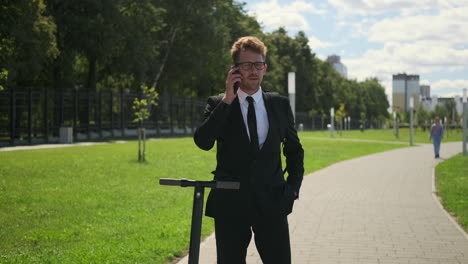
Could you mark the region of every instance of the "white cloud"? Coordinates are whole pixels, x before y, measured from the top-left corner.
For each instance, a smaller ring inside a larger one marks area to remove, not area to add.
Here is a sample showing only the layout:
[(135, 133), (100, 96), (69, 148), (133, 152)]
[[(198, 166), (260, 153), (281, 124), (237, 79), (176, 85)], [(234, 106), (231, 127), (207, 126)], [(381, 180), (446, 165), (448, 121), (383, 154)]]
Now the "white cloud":
[(453, 70), (457, 70), (462, 65), (468, 66), (468, 50), (457, 50), (450, 48), (444, 48), (429, 46), (423, 46), (416, 44), (403, 44), (391, 42), (384, 45), (382, 49), (369, 50), (361, 57), (354, 59), (343, 59), (343, 61), (348, 68), (349, 75), (361, 80), (373, 76), (388, 76), (400, 72), (404, 72), (420, 74), (438, 70), (453, 68)]
[(317, 8), (313, 5), (304, 1), (295, 1), (290, 4), (281, 5), (276, 0), (272, 0), (268, 2), (261, 2), (253, 5), (249, 14), (254, 16), (268, 28), (266, 29), (275, 29), (282, 26), (289, 30), (299, 30), (306, 31), (310, 29), (310, 25), (305, 16), (307, 14), (326, 14), (325, 10)]
[(380, 1), (374, 0), (329, 0), (329, 3), (335, 7), (340, 13), (351, 15), (351, 14), (364, 15), (373, 15), (392, 12), (398, 12), (406, 15), (410, 15), (418, 13), (423, 13), (428, 10), (432, 10), (436, 8), (447, 8), (466, 7), (468, 4), (466, 0), (420, 0), (416, 1), (410, 0), (384, 0)]
[(324, 14), (327, 12), (323, 9), (320, 9), (316, 7), (312, 4), (305, 1), (295, 1), (290, 5), (285, 5), (284, 8), (289, 9), (295, 11), (311, 13), (318, 14)]
[[(354, 59), (343, 59), (343, 63), (347, 66), (349, 78), (355, 78), (359, 80), (364, 80), (370, 77), (376, 77), (380, 79), (388, 95), (392, 94), (391, 79), (393, 74), (402, 73), (424, 75), (436, 71), (453, 71), (462, 70), (468, 67), (468, 49), (464, 50), (458, 50), (447, 46), (441, 47), (425, 45), (424, 42), (405, 44), (395, 42), (391, 42), (384, 45), (382, 49), (369, 50), (361, 57)], [(456, 91), (448, 90), (451, 86), (454, 89), (463, 85), (467, 86), (468, 80), (457, 80), (450, 85), (446, 84), (451, 81), (446, 80), (445, 82), (430, 84), (434, 87), (433, 92), (438, 91), (441, 95)], [(438, 88), (443, 86), (444, 89)]]
[(460, 80), (462, 79), (455, 80), (451, 80), (443, 79), (445, 80), (440, 80), (431, 84), (431, 95), (442, 95), (445, 97), (451, 97), (457, 95), (461, 96), (463, 91), (463, 88), (468, 88), (468, 80)]
[(360, 14), (360, 15), (381, 13), (384, 12), (395, 11), (399, 10), (403, 7), (410, 8), (415, 5), (427, 6), (427, 2), (434, 2), (431, 0), (423, 0), (417, 1), (405, 0), (383, 1), (352, 0), (329, 0), (330, 4), (336, 7), (340, 12), (348, 14)]
[(400, 41), (404, 42), (417, 41), (426, 41), (430, 44), (435, 45), (450, 45), (455, 46), (461, 44), (466, 44), (468, 37), (468, 20), (465, 14), (468, 13), (468, 7), (464, 8), (455, 8), (442, 11), (436, 15), (422, 15), (407, 17), (399, 17), (386, 19), (375, 24), (370, 28), (369, 35), (369, 40), (375, 42)]
[[(431, 79), (433, 83), (427, 81), (431, 86), (432, 93), (445, 96), (459, 92), (460, 86), (468, 87), (467, 80), (459, 80), (466, 77), (459, 73), (468, 73), (468, 4), (467, 0), (340, 0), (331, 0), (327, 2), (309, 1), (315, 4), (304, 1), (287, 0), (287, 2), (275, 0), (266, 0), (260, 3), (254, 4), (252, 10), (269, 31), (283, 25), (288, 30), (304, 30), (309, 37), (309, 45), (313, 51), (330, 52), (330, 46), (339, 51), (342, 61), (347, 67), (349, 77), (362, 81), (370, 77), (377, 77), (385, 88), (390, 101), (392, 90), (392, 75), (399, 73), (418, 74), (423, 78)], [(332, 28), (325, 35), (317, 30), (310, 30), (320, 25), (314, 24), (315, 15), (323, 15), (327, 11), (330, 15), (327, 20)], [(323, 60), (328, 55), (315, 53)], [(433, 81), (440, 76), (448, 80)], [(348, 54), (353, 54), (351, 60)]]
[(321, 54), (316, 54), (316, 57), (323, 61), (325, 61), (327, 59), (327, 55)]
[(372, 20), (367, 18), (357, 19), (352, 19), (352, 20), (346, 17), (338, 17), (338, 20), (336, 25), (344, 30), (349, 33), (346, 36), (347, 39), (367, 39), (367, 38), (369, 34), (369, 29), (375, 22)]
[[(468, 66), (468, 19), (465, 14), (468, 13), (468, 1), (450, 0), (423, 0), (426, 4), (441, 7), (438, 12), (413, 14), (409, 10), (403, 13), (400, 6), (406, 1), (383, 1), (372, 3), (365, 0), (354, 0), (345, 2), (341, 0), (330, 0), (335, 6), (339, 3), (349, 9), (354, 9), (354, 13), (364, 13), (372, 11), (386, 11), (387, 18), (374, 22), (360, 24), (361, 32), (371, 41), (383, 44), (382, 48), (368, 50), (357, 59), (347, 59), (343, 57), (343, 61), (348, 68), (349, 77), (361, 80), (370, 77), (379, 77), (386, 89), (387, 94), (391, 95), (391, 78), (393, 74), (405, 72), (412, 74), (429, 75), (433, 72), (444, 72), (448, 75), (452, 72), (467, 70)], [(467, 80), (444, 80), (431, 85), (433, 92), (442, 95), (457, 93), (461, 83), (466, 84)], [(388, 16), (388, 12), (385, 8), (400, 12), (399, 16), (392, 17)], [(415, 3), (407, 3), (406, 9), (416, 8)], [(423, 5), (420, 1), (415, 1), (418, 6)]]
[(425, 79), (420, 79), (420, 85), (431, 85), (431, 82), (429, 80)]
[(424, 79), (420, 79), (420, 85), (429, 85), (431, 88), (431, 96), (446, 97), (462, 96), (463, 88), (468, 88), (468, 80), (458, 79), (453, 80), (445, 79), (440, 80), (432, 82), (428, 80)]
[(317, 38), (312, 36), (313, 37), (309, 37), (309, 41), (308, 44), (310, 48), (314, 51), (318, 49), (324, 48), (331, 47), (335, 45), (334, 43), (322, 41)]

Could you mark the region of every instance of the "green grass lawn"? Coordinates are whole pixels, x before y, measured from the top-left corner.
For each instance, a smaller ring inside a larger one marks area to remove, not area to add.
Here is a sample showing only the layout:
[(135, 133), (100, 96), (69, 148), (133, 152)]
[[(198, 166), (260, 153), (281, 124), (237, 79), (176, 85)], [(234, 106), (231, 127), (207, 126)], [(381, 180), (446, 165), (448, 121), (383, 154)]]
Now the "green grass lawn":
[[(151, 141), (148, 146), (152, 150), (147, 154), (150, 162), (143, 164), (136, 162), (136, 143), (96, 145), (96, 146), (0, 152), (0, 224), (0, 262), (39, 263), (163, 263), (172, 256), (181, 254), (188, 243), (188, 228), (190, 220), (191, 199), (193, 195), (189, 189), (178, 189), (159, 186), (157, 179), (164, 177), (209, 179), (208, 168), (214, 167), (213, 152), (197, 151), (189, 139)], [(211, 225), (206, 225), (203, 234), (211, 233)]]
[[(374, 140), (391, 141), (407, 143), (409, 144), (410, 133), (408, 128), (399, 129), (399, 136), (397, 139), (393, 133), (393, 129), (369, 129), (362, 132), (358, 130), (343, 131), (342, 133), (334, 132), (334, 138), (339, 139), (351, 139)], [(413, 143), (432, 143), (429, 139), (429, 130), (424, 131), (421, 129), (415, 129), (413, 137)], [(458, 129), (451, 129), (444, 134), (443, 142), (447, 142), (462, 141), (462, 130)], [(303, 136), (317, 137), (330, 138), (330, 131), (314, 131), (312, 132), (301, 132)]]
[(463, 154), (459, 154), (451, 158), (438, 164), (436, 167), (436, 186), (438, 195), (442, 198), (442, 204), (458, 221), (462, 225), (466, 232), (468, 232), (468, 156), (463, 156)]
[[(189, 242), (193, 189), (158, 185), (158, 178), (186, 178), (209, 181), (215, 165), (215, 149), (207, 152), (197, 149), (191, 138), (151, 140), (147, 144), (147, 163), (137, 163), (137, 142), (89, 146), (0, 152), (0, 263), (164, 263), (184, 254)], [(405, 146), (406, 145), (368, 142), (350, 142), (308, 138), (306, 133), (300, 133), (305, 152), (305, 166), (307, 174), (342, 160)], [(209, 235), (213, 229), (213, 220), (203, 217), (203, 235)]]

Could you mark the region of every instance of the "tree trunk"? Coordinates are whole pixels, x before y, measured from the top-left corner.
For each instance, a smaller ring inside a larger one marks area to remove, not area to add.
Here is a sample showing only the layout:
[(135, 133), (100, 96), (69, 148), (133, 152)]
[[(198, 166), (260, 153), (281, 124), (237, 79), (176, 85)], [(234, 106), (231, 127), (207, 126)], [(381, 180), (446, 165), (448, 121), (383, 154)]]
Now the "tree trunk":
[(138, 161), (141, 162), (142, 160), (141, 144), (141, 127), (138, 127), (137, 131), (138, 135)]
[(142, 161), (146, 161), (146, 156), (145, 158), (146, 150), (146, 132), (145, 128), (142, 128), (143, 142), (142, 158)]
[(173, 27), (170, 40), (167, 47), (166, 52), (160, 67), (158, 72), (156, 76), (152, 87), (156, 88), (161, 75), (164, 70), (165, 66), (166, 63), (172, 47), (174, 43), (177, 31), (177, 27)]
[(95, 57), (96, 56), (88, 56), (88, 64), (89, 62), (88, 70), (87, 85), (87, 89), (91, 92), (95, 92), (96, 90), (96, 67), (97, 61)]

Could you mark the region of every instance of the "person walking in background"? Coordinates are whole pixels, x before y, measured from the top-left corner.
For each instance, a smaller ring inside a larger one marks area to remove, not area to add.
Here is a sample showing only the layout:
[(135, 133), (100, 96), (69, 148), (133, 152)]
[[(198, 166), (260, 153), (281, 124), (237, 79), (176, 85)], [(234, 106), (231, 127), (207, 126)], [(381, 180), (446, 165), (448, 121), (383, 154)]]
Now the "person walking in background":
[[(291, 264), (291, 259), (289, 230), (287, 216), (292, 211), (294, 200), (298, 198), (304, 171), (303, 163), (304, 152), (295, 128), (294, 118), (288, 98), (278, 94), (263, 91), (260, 85), (267, 69), (265, 61), (267, 50), (263, 42), (254, 37), (242, 37), (232, 45), (231, 53), (233, 64), (227, 74), (224, 94), (210, 97), (206, 106), (202, 123), (195, 132), (194, 139), (197, 146), (204, 150), (211, 150), (216, 142), (217, 162), (216, 170), (213, 172), (215, 181), (240, 181), (240, 190), (232, 190), (212, 189), (207, 199), (206, 215), (214, 218), (217, 258), (217, 264), (245, 264), (247, 251), (253, 232), (255, 244), (263, 263), (268, 264)], [(286, 170), (282, 170), (281, 149), (286, 159)], [(284, 176), (286, 171), (289, 174), (286, 181)]]
[(442, 125), (440, 123), (440, 119), (437, 115), (434, 120), (434, 124), (432, 126), (430, 131), (430, 135), (429, 139), (433, 139), (432, 140), (434, 146), (434, 150), (435, 158), (439, 158), (440, 156), (440, 147), (441, 141), (443, 137), (444, 133), (444, 129)]

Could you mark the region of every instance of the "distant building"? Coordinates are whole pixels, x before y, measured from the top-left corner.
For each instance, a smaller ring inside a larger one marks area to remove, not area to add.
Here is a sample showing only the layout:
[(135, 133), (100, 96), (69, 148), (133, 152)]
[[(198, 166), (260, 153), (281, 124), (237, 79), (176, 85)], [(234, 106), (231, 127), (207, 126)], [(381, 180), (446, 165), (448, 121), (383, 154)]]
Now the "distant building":
[(420, 90), (421, 98), (422, 100), (429, 99), (431, 98), (430, 91), (430, 86), (428, 85), (422, 85), (420, 86)]
[(451, 101), (455, 102), (455, 108), (457, 113), (462, 114), (463, 112), (463, 106), (462, 97), (458, 95), (453, 97), (439, 97), (435, 95), (430, 98), (428, 98), (422, 101), (424, 109), (430, 112), (434, 111), (437, 105), (443, 105), (447, 102)]
[(431, 99), (431, 97), (427, 98), (422, 98), (421, 105), (422, 103), (423, 109), (424, 109), (430, 112), (431, 110), (432, 112), (435, 107), (435, 104), (432, 103), (435, 102), (437, 103), (437, 96), (433, 96)]
[(463, 114), (463, 97), (458, 95), (457, 94), (454, 98), (456, 106), (456, 109), (457, 113), (462, 114)]
[(405, 111), (409, 110), (411, 98), (415, 101), (413, 107), (417, 107), (420, 103), (420, 99), (421, 89), (419, 83), (419, 75), (408, 75), (405, 73), (393, 75), (392, 84), (393, 95), (392, 101), (393, 111)]
[(431, 96), (430, 85), (419, 85), (419, 75), (409, 75), (405, 73), (393, 75), (392, 85), (393, 93), (392, 103), (393, 111), (399, 111), (401, 112), (409, 110), (411, 97), (415, 101), (413, 106), (416, 110), (421, 104), (424, 110), (431, 112), (434, 111), (437, 105), (443, 105), (450, 101), (454, 101), (456, 110), (460, 115), (462, 112), (462, 100), (461, 96), (449, 97), (439, 97), (436, 95)]
[(345, 65), (340, 61), (340, 56), (336, 55), (330, 55), (332, 56), (328, 56), (326, 61), (330, 63), (338, 73), (339, 73), (345, 78), (347, 78), (347, 69)]

